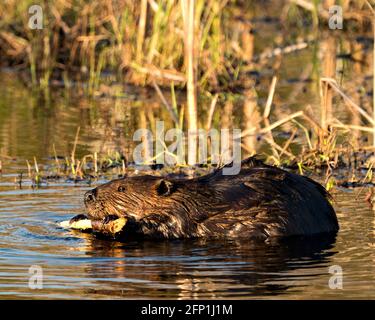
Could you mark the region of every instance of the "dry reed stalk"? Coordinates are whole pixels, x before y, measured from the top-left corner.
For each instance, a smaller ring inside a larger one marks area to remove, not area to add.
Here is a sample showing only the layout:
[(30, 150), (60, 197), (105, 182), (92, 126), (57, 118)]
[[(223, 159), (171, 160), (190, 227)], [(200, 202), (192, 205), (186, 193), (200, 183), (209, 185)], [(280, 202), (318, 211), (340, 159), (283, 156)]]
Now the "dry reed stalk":
[[(275, 75), (272, 79), (271, 85), (269, 91), (267, 100), (263, 115), (263, 120), (266, 127), (270, 126), (269, 117), (270, 113), (276, 86), (277, 78)], [(272, 131), (270, 131), (266, 134), (268, 135), (268, 139), (265, 140), (268, 142), (272, 142), (270, 143), (269, 143), (272, 149), (272, 152), (275, 158), (279, 160), (280, 158), (278, 151), (277, 153), (277, 148), (275, 148), (276, 143), (273, 138)]]
[[(335, 79), (336, 71), (336, 42), (335, 37), (324, 39), (323, 46), (324, 50), (323, 54), (324, 58), (323, 63), (323, 78), (330, 78)], [(327, 82), (323, 82), (321, 101), (321, 127), (326, 131), (328, 130), (328, 126), (332, 119), (332, 114), (333, 94), (332, 89)]]
[(154, 77), (160, 78), (173, 81), (182, 82), (186, 82), (186, 78), (185, 75), (175, 70), (170, 70), (160, 69), (152, 65), (145, 65), (141, 66), (135, 63), (131, 63), (130, 66), (136, 70), (136, 71), (141, 73), (150, 75)]
[(31, 166), (28, 160), (26, 160), (26, 162), (28, 169), (28, 175), (31, 180), (32, 175), (31, 172)]
[(51, 12), (55, 19), (55, 24), (62, 29), (65, 34), (67, 34), (71, 32), (71, 28), (64, 22), (60, 13), (58, 9), (54, 5), (50, 5), (50, 8)]
[(295, 128), (292, 133), (291, 135), (284, 145), (281, 151), (279, 156), (281, 157), (284, 153), (287, 154), (286, 152), (289, 146), (294, 139), (295, 136), (298, 130), (298, 128)]
[(263, 118), (268, 118), (270, 113), (273, 100), (275, 89), (277, 81), (277, 77), (275, 76), (273, 76), (267, 100), (263, 115)]
[(98, 159), (97, 152), (94, 152), (94, 158), (93, 156), (94, 160), (93, 158), (94, 164), (94, 171), (96, 175), (98, 172)]
[(183, 129), (184, 123), (185, 109), (185, 105), (181, 105), (180, 107), (179, 116), (179, 128)]
[[(373, 41), (374, 39), (373, 48), (373, 114), (374, 124), (375, 122), (375, 11), (372, 7), (370, 3), (366, 0), (365, 2), (370, 9), (372, 13), (373, 17), (372, 19), (373, 35)], [(373, 125), (373, 145), (375, 148), (375, 125)]]
[(15, 35), (9, 32), (1, 31), (0, 34), (0, 39), (4, 40), (8, 46), (6, 51), (7, 55), (14, 57), (16, 57), (24, 53), (25, 51), (30, 45), (29, 41), (21, 37)]
[(357, 130), (361, 131), (374, 133), (374, 129), (369, 127), (365, 127), (357, 125), (353, 125), (339, 124), (332, 124), (331, 126), (335, 128), (338, 128), (350, 130)]
[[(257, 103), (257, 94), (254, 88), (250, 88), (244, 92), (243, 115), (242, 126), (244, 131), (248, 131), (253, 130), (255, 133), (259, 128), (261, 120), (261, 117)], [(247, 152), (251, 154), (255, 152), (257, 143), (255, 135), (251, 135), (244, 137), (242, 142), (247, 147), (244, 148)]]
[(77, 160), (77, 164), (76, 173), (81, 179), (83, 176), (83, 174), (81, 170), (82, 162), (79, 160)]
[(90, 158), (92, 159), (94, 157), (91, 155), (92, 154), (83, 156), (80, 166), (80, 169), (82, 173), (82, 177), (84, 174), (84, 168), (87, 167), (87, 159)]
[(375, 150), (375, 146), (370, 145), (372, 146), (362, 146), (361, 149), (366, 150)]
[[(258, 133), (260, 134), (264, 134), (289, 121), (297, 117), (303, 116), (304, 115), (303, 111), (298, 111), (282, 119), (281, 119), (266, 127), (261, 129)], [(256, 129), (254, 128), (250, 128), (252, 129), (245, 130), (241, 133), (240, 137), (242, 138), (246, 136), (254, 134)]]
[(122, 173), (124, 177), (126, 174), (126, 165), (124, 159), (122, 159)]
[[(304, 126), (296, 120), (294, 119), (291, 121), (296, 124), (304, 131), (305, 135), (310, 151), (314, 150), (315, 149), (317, 148), (313, 148), (309, 134), (309, 130)], [(319, 131), (320, 132), (319, 130), (317, 135), (319, 135)]]
[(72, 165), (73, 167), (75, 163), (75, 156), (76, 148), (78, 141), (79, 134), (80, 130), (80, 126), (78, 126), (76, 133), (73, 147), (71, 155)]
[(173, 120), (178, 127), (179, 124), (179, 120), (177, 115), (174, 109), (173, 108), (167, 101), (159, 87), (153, 79), (152, 83), (158, 95), (165, 106), (170, 114)]
[(275, 122), (269, 126), (266, 127), (261, 129), (259, 132), (261, 134), (266, 133), (269, 131), (271, 131), (277, 127), (297, 117), (303, 116), (303, 111), (298, 111), (286, 117)]
[(187, 103), (188, 127), (194, 134), (197, 130), (197, 79), (196, 60), (194, 43), (195, 45), (195, 0), (182, 0), (181, 3), (182, 9), (182, 13), (184, 25), (184, 36), (185, 58), (186, 77), (187, 85)]
[(206, 125), (207, 132), (208, 131), (210, 130), (212, 126), (212, 122), (213, 116), (217, 102), (219, 95), (217, 94), (216, 93), (212, 100), (210, 106), (208, 115)]
[(35, 155), (34, 157), (34, 164), (36, 173), (39, 174), (39, 168)]
[(375, 121), (364, 109), (359, 106), (348, 96), (343, 92), (342, 88), (339, 87), (336, 81), (336, 80), (329, 78), (321, 78), (322, 83), (323, 82), (327, 82), (335, 91), (341, 95), (344, 100), (350, 107), (354, 109), (358, 112), (371, 123), (371, 125), (375, 126)]
[(314, 11), (315, 9), (314, 4), (311, 2), (304, 0), (289, 0), (289, 2), (291, 2), (305, 9), (306, 10), (310, 11)]
[[(375, 12), (370, 5), (373, 15), (372, 25), (373, 27), (373, 113), (374, 123), (375, 121)], [(373, 127), (374, 130), (373, 135), (373, 144), (375, 148), (375, 124)], [(368, 3), (367, 0), (366, 2)]]
[(148, 2), (151, 8), (154, 12), (157, 12), (159, 8), (159, 5), (153, 0), (148, 0)]
[(68, 157), (66, 155), (65, 159), (66, 171), (67, 173), (69, 166), (70, 168), (70, 162)]
[[(303, 115), (303, 118), (309, 122), (312, 127), (314, 131), (316, 136), (320, 139), (323, 135), (323, 131), (318, 122), (313, 119), (313, 115), (309, 114), (309, 108), (312, 106), (308, 105)], [(309, 130), (304, 126), (296, 120), (294, 118), (293, 122), (294, 122), (304, 131), (308, 144), (310, 150), (316, 149), (316, 143), (314, 149), (310, 138)], [(317, 140), (320, 142), (321, 140)]]
[(54, 158), (56, 163), (57, 169), (57, 170), (58, 175), (60, 171), (60, 164), (58, 159), (56, 150), (55, 145), (54, 143), (53, 146)]
[[(143, 159), (145, 159), (144, 163), (148, 164), (149, 162), (150, 164), (149, 160), (152, 156), (152, 151), (149, 144), (153, 142), (149, 140), (153, 138), (151, 138), (146, 134), (147, 135), (142, 135), (141, 139), (142, 143), (142, 151)], [(139, 119), (138, 124), (139, 122), (139, 128), (143, 128), (144, 129), (148, 128), (146, 112), (149, 112), (149, 110), (143, 109), (139, 111)], [(156, 130), (154, 125), (152, 125), (156, 121), (152, 121), (151, 123), (152, 130)], [(160, 135), (163, 136), (163, 132), (161, 132)], [(159, 139), (159, 136), (156, 138)]]
[[(267, 60), (279, 55), (286, 54), (297, 51), (302, 50), (308, 47), (308, 43), (306, 42), (303, 42), (291, 45), (290, 45), (283, 48), (278, 48), (271, 50), (273, 51), (268, 51), (264, 52), (255, 58), (255, 60), (264, 61), (262, 60)], [(248, 68), (253, 68), (250, 64)]]
[[(216, 93), (211, 101), (210, 107), (209, 109), (209, 113), (207, 118), (206, 127), (207, 132), (209, 132), (211, 130), (212, 126), (212, 122), (213, 116), (217, 102), (219, 96), (220, 95)], [(209, 148), (211, 148), (211, 137), (210, 136), (207, 142)], [(212, 155), (211, 156), (212, 158)]]
[[(270, 146), (281, 152), (286, 154), (286, 155), (292, 159), (296, 158), (295, 157), (295, 156), (286, 150), (285, 150), (272, 140), (266, 137), (264, 138), (269, 145), (270, 143)], [(277, 157), (274, 156), (275, 159), (277, 159), (278, 163), (281, 155), (277, 153)]]
[(136, 45), (136, 61), (139, 62), (141, 61), (145, 33), (147, 14), (147, 0), (141, 0), (140, 9), (140, 14), (138, 26), (137, 40)]
[(168, 147), (163, 140), (158, 137), (158, 140), (163, 148), (163, 150), (159, 153), (152, 157), (147, 160), (148, 161), (143, 163), (146, 164), (151, 164), (156, 160), (163, 155), (163, 154), (171, 157), (175, 159), (177, 165), (182, 166), (186, 165), (184, 164), (179, 163), (178, 155), (175, 154), (170, 151)]

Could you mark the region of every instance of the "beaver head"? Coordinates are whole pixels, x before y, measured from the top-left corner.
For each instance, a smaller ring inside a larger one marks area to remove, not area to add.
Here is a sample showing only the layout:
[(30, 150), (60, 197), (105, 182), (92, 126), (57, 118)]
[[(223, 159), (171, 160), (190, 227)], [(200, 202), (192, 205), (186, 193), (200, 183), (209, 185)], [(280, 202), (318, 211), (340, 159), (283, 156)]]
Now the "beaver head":
[(87, 192), (84, 197), (84, 201), (87, 211), (88, 216), (93, 222), (93, 226), (103, 226), (102, 222), (124, 217), (128, 220), (124, 232), (127, 236), (132, 235), (137, 235), (166, 238), (177, 237), (196, 236), (196, 229), (197, 223), (203, 218), (198, 209), (207, 202), (207, 198), (201, 195), (196, 192), (197, 188), (193, 187), (192, 183), (181, 183), (177, 180), (172, 180), (154, 176), (145, 175), (141, 176), (127, 177), (115, 180), (97, 187)]

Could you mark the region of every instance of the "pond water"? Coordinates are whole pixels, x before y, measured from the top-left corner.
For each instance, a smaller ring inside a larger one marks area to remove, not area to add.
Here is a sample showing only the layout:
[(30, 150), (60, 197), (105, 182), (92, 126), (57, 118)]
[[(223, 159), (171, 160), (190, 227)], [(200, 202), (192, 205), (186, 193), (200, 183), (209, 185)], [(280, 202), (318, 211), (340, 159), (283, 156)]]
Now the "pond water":
[[(99, 240), (90, 235), (65, 230), (58, 227), (59, 222), (83, 212), (82, 196), (91, 186), (62, 181), (55, 181), (34, 190), (27, 181), (20, 188), (16, 182), (20, 172), (27, 176), (26, 159), (32, 162), (35, 156), (41, 167), (47, 164), (55, 146), (58, 155), (66, 156), (71, 152), (77, 127), (81, 128), (77, 152), (77, 157), (96, 151), (106, 152), (119, 149), (124, 152), (135, 128), (152, 126), (155, 119), (162, 119), (171, 125), (168, 113), (161, 105), (155, 94), (148, 89), (138, 90), (126, 87), (122, 98), (107, 98), (85, 99), (63, 89), (53, 90), (44, 96), (32, 92), (19, 81), (16, 74), (8, 71), (0, 74), (0, 156), (2, 167), (0, 178), (0, 299), (31, 299), (172, 298), (241, 298), (245, 299), (288, 298), (292, 299), (315, 298), (375, 298), (375, 221), (374, 212), (364, 199), (368, 189), (334, 189), (335, 207), (341, 228), (336, 238), (327, 239), (293, 240), (276, 244), (257, 244), (244, 241), (174, 241), (122, 243)], [(319, 109), (319, 88), (314, 78), (319, 57), (313, 57), (319, 49), (314, 45), (304, 50), (289, 54), (282, 60), (270, 122), (310, 105), (313, 113)], [(371, 65), (340, 59), (337, 64), (343, 86), (352, 77), (350, 93), (364, 92), (363, 96), (354, 98), (362, 99), (364, 107), (370, 104)], [(229, 127), (242, 126), (242, 103), (227, 104), (221, 100), (216, 109), (213, 122), (217, 128), (226, 121)], [(367, 44), (362, 39), (343, 32), (339, 52), (344, 53), (351, 50), (350, 44), (355, 44), (357, 52), (364, 53), (358, 59), (373, 59), (365, 51)], [(264, 105), (273, 69), (265, 69), (256, 79), (260, 105)], [(31, 289), (29, 284), (31, 266), (41, 266), (43, 273), (43, 288)], [(343, 289), (330, 289), (331, 266), (341, 266), (343, 274)], [(343, 106), (342, 101), (335, 99), (336, 113), (344, 121), (359, 120)], [(275, 136), (290, 133), (291, 125), (287, 124), (274, 131)], [(296, 148), (306, 143), (302, 133), (296, 140)], [(257, 37), (269, 42), (266, 33), (257, 33)], [(366, 137), (356, 132), (353, 136)], [(109, 178), (104, 177), (97, 184)], [(350, 36), (349, 42), (343, 38)]]
[[(250, 299), (281, 298), (304, 299), (329, 298), (362, 299), (375, 297), (375, 224), (374, 213), (363, 199), (363, 194), (357, 199), (358, 190), (336, 191), (334, 195), (341, 229), (335, 239), (291, 240), (281, 244), (259, 244), (247, 242), (199, 241), (172, 241), (120, 243), (97, 239), (90, 235), (58, 228), (57, 223), (83, 211), (82, 196), (89, 186), (53, 185), (35, 190), (15, 188), (11, 176), (3, 176), (0, 188), (0, 298), (11, 299), (88, 299), (111, 298), (117, 299), (130, 298), (235, 298)], [(30, 266), (41, 266), (43, 273), (43, 287), (39, 289), (29, 289)], [(341, 266), (343, 274), (343, 290), (329, 288), (331, 266)]]

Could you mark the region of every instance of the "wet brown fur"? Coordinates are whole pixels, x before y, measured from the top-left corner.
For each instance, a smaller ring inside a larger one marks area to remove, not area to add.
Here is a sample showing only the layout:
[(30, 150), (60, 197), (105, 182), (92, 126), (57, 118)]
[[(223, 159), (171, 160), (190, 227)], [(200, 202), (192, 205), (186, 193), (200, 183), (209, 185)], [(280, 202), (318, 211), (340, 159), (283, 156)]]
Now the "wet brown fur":
[(222, 175), (222, 169), (217, 169), (212, 173), (195, 179), (170, 179), (153, 176), (137, 176), (114, 180), (94, 189), (86, 195), (85, 202), (89, 218), (93, 220), (94, 230), (104, 233), (105, 221), (119, 217), (126, 217), (128, 221), (120, 237), (163, 238), (167, 239), (204, 237), (211, 238), (234, 238), (263, 239), (299, 235), (307, 236), (320, 233), (337, 232), (339, 228), (335, 212), (328, 200), (329, 196), (326, 190), (319, 184), (308, 178), (285, 171), (276, 167), (266, 165), (253, 157), (243, 160), (240, 173), (236, 175)]

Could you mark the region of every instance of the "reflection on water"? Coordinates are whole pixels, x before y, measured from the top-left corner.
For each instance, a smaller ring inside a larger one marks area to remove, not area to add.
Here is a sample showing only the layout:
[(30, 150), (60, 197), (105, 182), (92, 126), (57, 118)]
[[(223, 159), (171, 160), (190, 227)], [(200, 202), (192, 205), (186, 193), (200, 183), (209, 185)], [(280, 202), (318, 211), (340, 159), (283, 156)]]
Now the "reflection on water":
[[(62, 230), (55, 222), (64, 220), (82, 211), (82, 195), (89, 187), (82, 186), (74, 187), (51, 186), (46, 189), (34, 190), (30, 189), (18, 190), (4, 184), (0, 189), (0, 293), (3, 298), (195, 298), (375, 298), (374, 214), (361, 196), (356, 201), (356, 192), (346, 192), (340, 191), (335, 194), (336, 206), (341, 228), (336, 238), (293, 239), (279, 243), (255, 243), (243, 241), (207, 241), (203, 240), (119, 243), (97, 239), (90, 235)], [(43, 289), (33, 290), (28, 288), (28, 268), (32, 265), (42, 266), (44, 275)], [(344, 290), (331, 290), (327, 284), (331, 275), (327, 269), (333, 265), (342, 266), (344, 274)]]
[[(302, 257), (309, 260), (308, 265), (316, 265), (323, 264), (332, 253), (323, 251), (330, 247), (334, 239), (327, 239), (320, 242), (309, 241), (303, 244), (290, 242), (282, 246), (258, 244), (242, 242), (230, 242), (178, 241), (174, 243), (144, 243), (135, 247), (127, 246), (116, 248), (108, 248), (108, 245), (100, 246), (97, 251), (97, 244), (93, 241), (94, 257), (105, 254), (119, 258), (123, 258), (114, 268), (116, 275), (121, 278), (134, 277), (140, 281), (140, 287), (148, 288), (145, 293), (147, 297), (194, 298), (217, 298), (224, 297), (228, 298), (276, 295), (283, 294), (289, 290), (294, 291), (299, 289), (289, 281), (280, 281), (280, 274), (292, 272), (296, 269), (303, 269), (298, 262), (292, 263)], [(95, 279), (100, 269), (105, 268), (105, 263), (88, 269)], [(137, 291), (125, 289), (125, 296), (140, 295)], [(308, 279), (311, 275), (307, 271), (300, 270), (299, 276)], [(110, 291), (119, 292), (124, 291), (122, 282)], [(139, 277), (139, 268), (144, 269), (147, 273)], [(127, 258), (136, 258), (137, 263), (127, 261)], [(142, 257), (146, 251), (149, 257)], [(100, 288), (97, 292), (101, 292)]]
[[(128, 156), (136, 144), (132, 140), (134, 131), (140, 128), (150, 128), (154, 133), (156, 120), (164, 120), (166, 131), (174, 126), (169, 114), (153, 88), (145, 88), (141, 89), (127, 86), (120, 86), (121, 96), (85, 98), (75, 96), (76, 90), (66, 90), (53, 88), (47, 93), (35, 94), (19, 82), (16, 74), (8, 71), (0, 73), (0, 154), (23, 159), (32, 159), (35, 155), (39, 159), (51, 156), (55, 145), (58, 155), (64, 156), (71, 153), (76, 131), (80, 126), (80, 133), (77, 155), (82, 156), (94, 151), (103, 152), (117, 150)], [(247, 79), (235, 93), (221, 92), (212, 119), (212, 128), (237, 128), (248, 130), (259, 125), (273, 76), (277, 76), (277, 84), (270, 115), (270, 124), (287, 117), (296, 111), (303, 110), (319, 123), (320, 117), (319, 77), (327, 73), (325, 59), (336, 59), (336, 79), (345, 92), (356, 103), (369, 113), (372, 113), (372, 60), (371, 39), (350, 32), (336, 33), (322, 32), (304, 49), (277, 58), (278, 69), (274, 69), (271, 60), (265, 65), (250, 70)], [(342, 100), (335, 96), (333, 100), (332, 113), (340, 122), (347, 124), (361, 125), (361, 120), (357, 113), (350, 111)], [(260, 32), (255, 35), (255, 43), (260, 46), (259, 51), (272, 46), (282, 34), (276, 24), (268, 31), (269, 26), (259, 25)], [(244, 151), (255, 150), (259, 152), (269, 147), (265, 139), (259, 136), (250, 136), (243, 140)], [(199, 99), (199, 126), (205, 128), (212, 97), (203, 95)], [(273, 130), (275, 141), (279, 143), (287, 140), (295, 127), (290, 121)], [(351, 144), (356, 145), (368, 138), (368, 133), (353, 130)], [(291, 145), (292, 149), (300, 148), (302, 144), (307, 144), (304, 130), (300, 131)], [(178, 105), (182, 108), (184, 101), (177, 93)], [(164, 94), (168, 101), (172, 101), (168, 89)], [(332, 43), (336, 43), (337, 54), (332, 53)], [(303, 119), (297, 119), (304, 125)]]

